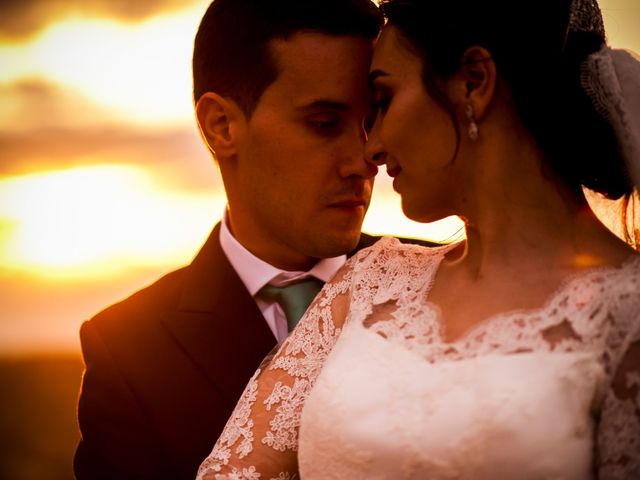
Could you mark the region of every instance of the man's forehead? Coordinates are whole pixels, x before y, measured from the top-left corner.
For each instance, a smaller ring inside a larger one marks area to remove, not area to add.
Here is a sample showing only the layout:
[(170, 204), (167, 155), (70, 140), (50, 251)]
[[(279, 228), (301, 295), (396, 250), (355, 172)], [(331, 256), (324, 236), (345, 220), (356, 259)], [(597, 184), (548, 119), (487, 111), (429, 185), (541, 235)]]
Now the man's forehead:
[(361, 36), (349, 35), (333, 35), (312, 31), (302, 31), (294, 34), (285, 39), (276, 39), (271, 41), (268, 46), (276, 66), (280, 72), (285, 71), (295, 73), (316, 73), (322, 68), (332, 68), (337, 74), (349, 68), (358, 68), (369, 64), (373, 51), (373, 42)]
[(320, 49), (330, 49), (339, 46), (349, 45), (355, 42), (364, 42), (373, 45), (373, 41), (361, 35), (353, 34), (332, 34), (316, 30), (299, 30), (289, 35), (285, 38), (276, 38), (269, 41), (268, 45), (277, 51), (281, 51), (289, 49), (296, 49), (300, 51), (307, 49), (313, 50)]
[(277, 78), (269, 88), (285, 95), (296, 107), (323, 108), (339, 110), (348, 109), (349, 105), (368, 95), (367, 77), (372, 50), (371, 42), (364, 37), (350, 36), (334, 36), (313, 32), (301, 32), (284, 40), (276, 40), (271, 47), (278, 74)]

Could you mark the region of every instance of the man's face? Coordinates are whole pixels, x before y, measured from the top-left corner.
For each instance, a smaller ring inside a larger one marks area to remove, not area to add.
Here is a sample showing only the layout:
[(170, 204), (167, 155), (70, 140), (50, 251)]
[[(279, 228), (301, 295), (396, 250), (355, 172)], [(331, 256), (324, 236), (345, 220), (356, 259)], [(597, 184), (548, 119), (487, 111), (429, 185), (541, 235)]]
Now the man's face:
[(359, 240), (362, 222), (369, 203), (376, 167), (366, 163), (364, 157), (365, 136), (362, 123), (370, 104), (367, 77), (372, 48), (371, 41), (353, 36), (330, 36), (318, 33), (304, 32), (271, 43), (272, 52), (280, 73), (276, 80), (264, 91), (251, 117), (238, 123), (236, 147), (238, 151), (232, 170), (232, 182), (225, 181), (229, 198), (231, 227), (236, 238), (255, 255), (276, 266), (290, 270), (306, 268), (317, 259), (337, 256), (353, 249)]

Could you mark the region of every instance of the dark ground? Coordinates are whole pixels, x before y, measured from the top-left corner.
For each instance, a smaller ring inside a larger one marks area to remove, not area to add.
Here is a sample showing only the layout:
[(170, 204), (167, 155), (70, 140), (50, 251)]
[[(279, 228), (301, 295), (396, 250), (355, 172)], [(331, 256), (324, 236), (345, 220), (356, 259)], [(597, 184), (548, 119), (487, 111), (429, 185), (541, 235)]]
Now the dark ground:
[(75, 407), (82, 371), (82, 362), (79, 355), (43, 355), (20, 358), (0, 358), (0, 480), (72, 480), (72, 458), (79, 435), (75, 418)]

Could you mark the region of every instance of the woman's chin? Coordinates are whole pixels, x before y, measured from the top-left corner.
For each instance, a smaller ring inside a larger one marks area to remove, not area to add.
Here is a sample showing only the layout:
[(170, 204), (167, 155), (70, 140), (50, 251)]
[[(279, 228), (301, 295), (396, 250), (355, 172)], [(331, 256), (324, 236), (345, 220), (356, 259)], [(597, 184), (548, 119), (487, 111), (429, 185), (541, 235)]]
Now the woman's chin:
[(437, 221), (442, 219), (447, 217), (443, 215), (439, 215), (434, 211), (426, 211), (429, 209), (423, 205), (414, 205), (407, 201), (403, 198), (401, 203), (403, 212), (406, 217), (411, 220), (416, 222), (423, 223), (429, 223)]

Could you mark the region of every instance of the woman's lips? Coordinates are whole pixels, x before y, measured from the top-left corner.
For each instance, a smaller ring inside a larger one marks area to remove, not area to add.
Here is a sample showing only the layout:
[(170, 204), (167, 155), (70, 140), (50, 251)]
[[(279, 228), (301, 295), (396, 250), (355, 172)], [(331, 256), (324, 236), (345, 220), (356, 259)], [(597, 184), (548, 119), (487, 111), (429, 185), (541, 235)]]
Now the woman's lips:
[(399, 166), (397, 166), (391, 167), (387, 166), (387, 173), (391, 178), (395, 177), (400, 173), (401, 169)]

